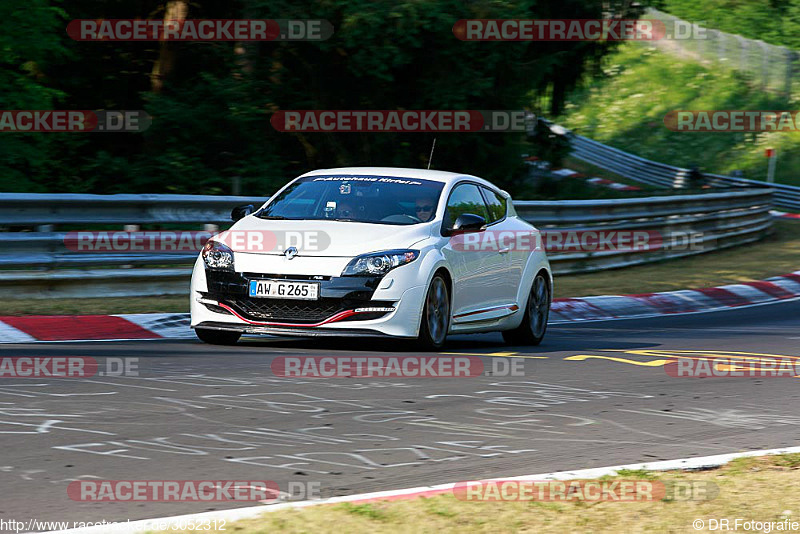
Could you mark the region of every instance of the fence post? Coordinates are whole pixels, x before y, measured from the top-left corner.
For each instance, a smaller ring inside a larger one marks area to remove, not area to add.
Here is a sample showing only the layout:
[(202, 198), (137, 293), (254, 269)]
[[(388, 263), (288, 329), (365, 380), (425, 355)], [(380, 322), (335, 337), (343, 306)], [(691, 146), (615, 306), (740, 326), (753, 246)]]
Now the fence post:
[(748, 42), (743, 37), (739, 35), (735, 35), (739, 43), (740, 51), (740, 63), (739, 70), (743, 72), (747, 72), (747, 56)]
[(762, 66), (761, 69), (761, 86), (762, 90), (768, 86), (769, 74), (769, 70), (768, 65), (769, 59), (767, 47), (766, 43), (760, 40), (756, 41), (761, 49)]

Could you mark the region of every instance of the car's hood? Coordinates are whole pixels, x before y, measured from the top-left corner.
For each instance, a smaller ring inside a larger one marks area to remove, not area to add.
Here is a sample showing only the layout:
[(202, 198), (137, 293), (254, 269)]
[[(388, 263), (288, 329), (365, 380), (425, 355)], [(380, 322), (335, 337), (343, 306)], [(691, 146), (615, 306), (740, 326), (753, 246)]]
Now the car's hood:
[(299, 256), (351, 257), (374, 251), (408, 248), (423, 239), (430, 237), (433, 224), (427, 223), (406, 226), (335, 221), (301, 220), (267, 220), (249, 216), (239, 221), (228, 230), (216, 238), (229, 246), (236, 252), (281, 255), (290, 247), (295, 247)]

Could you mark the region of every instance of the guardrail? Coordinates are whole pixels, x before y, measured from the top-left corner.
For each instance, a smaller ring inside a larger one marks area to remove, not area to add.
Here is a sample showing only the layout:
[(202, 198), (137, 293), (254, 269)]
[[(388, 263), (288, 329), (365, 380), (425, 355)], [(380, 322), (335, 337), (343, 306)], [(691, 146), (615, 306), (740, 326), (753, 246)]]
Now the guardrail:
[(250, 203), (262, 204), (268, 197), (260, 199), (233, 196), (146, 194), (142, 195), (132, 194), (100, 195), (78, 194), (54, 194), (0, 193), (0, 226), (18, 226), (72, 224), (154, 224), (185, 223), (230, 223), (230, 207)]
[[(690, 169), (677, 167), (649, 160), (609, 146), (576, 134), (569, 134), (572, 145), (572, 156), (586, 162), (608, 170), (629, 179), (656, 186), (670, 188), (687, 188)], [(766, 187), (774, 189), (774, 204), (778, 207), (794, 211), (800, 211), (800, 187), (765, 182), (716, 174), (703, 174), (709, 185), (716, 187)]]
[[(26, 227), (40, 231), (0, 231), (0, 270), (0, 298), (58, 298), (133, 296), (164, 294), (187, 294), (191, 267), (197, 256), (197, 251), (170, 253), (73, 252), (66, 245), (67, 232), (54, 230), (57, 225), (84, 228), (88, 225), (120, 228), (125, 224), (145, 224), (162, 226), (229, 223), (230, 210), (238, 204), (262, 204), (267, 198), (172, 195), (98, 195), (0, 194), (0, 225), (12, 228)], [(520, 216), (545, 231), (592, 232), (644, 231), (660, 236), (660, 246), (634, 250), (627, 249), (587, 250), (549, 253), (554, 272), (562, 274), (594, 271), (674, 258), (739, 245), (760, 239), (770, 231), (772, 190), (753, 188), (696, 195), (677, 195), (658, 197), (577, 201), (516, 201), (514, 205)], [(694, 246), (685, 246), (690, 238)]]
[(519, 215), (545, 232), (556, 230), (566, 234), (575, 233), (647, 232), (650, 237), (658, 235), (657, 247), (649, 246), (634, 250), (630, 247), (595, 251), (585, 250), (574, 252), (548, 252), (553, 271), (558, 274), (588, 272), (634, 265), (697, 254), (739, 245), (759, 240), (769, 232), (772, 224), (772, 193), (771, 189), (752, 189), (691, 195), (677, 195), (641, 198), (570, 201), (516, 201), (514, 205)]

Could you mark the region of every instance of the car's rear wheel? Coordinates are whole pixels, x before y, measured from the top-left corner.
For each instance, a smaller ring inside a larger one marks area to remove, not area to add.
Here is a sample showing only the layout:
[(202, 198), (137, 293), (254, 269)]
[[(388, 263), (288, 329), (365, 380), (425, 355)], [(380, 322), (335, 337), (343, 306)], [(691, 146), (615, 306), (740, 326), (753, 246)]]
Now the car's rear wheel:
[(417, 344), (420, 349), (429, 350), (439, 349), (444, 345), (449, 328), (450, 318), (450, 300), (446, 282), (442, 276), (438, 274), (432, 278), (425, 300)]
[(529, 295), (526, 304), (524, 317), (519, 327), (502, 333), (505, 341), (513, 345), (539, 345), (545, 336), (550, 308), (550, 290), (549, 285), (543, 273), (539, 273), (535, 278)]
[(242, 333), (222, 330), (216, 330), (200, 328), (195, 328), (195, 332), (198, 338), (205, 343), (217, 345), (234, 345), (239, 339)]

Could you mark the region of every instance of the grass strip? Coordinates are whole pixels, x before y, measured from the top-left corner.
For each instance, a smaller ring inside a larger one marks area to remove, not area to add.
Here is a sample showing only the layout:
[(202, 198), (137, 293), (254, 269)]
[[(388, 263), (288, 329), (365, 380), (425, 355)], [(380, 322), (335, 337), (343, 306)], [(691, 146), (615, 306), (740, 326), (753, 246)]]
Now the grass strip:
[(379, 503), (325, 505), (266, 513), (257, 518), (228, 524), (227, 529), (238, 534), (355, 532), (384, 533), (471, 533), (526, 532), (546, 533), (583, 532), (606, 533), (631, 532), (694, 532), (693, 521), (703, 520), (707, 532), (712, 520), (729, 519), (733, 527), (733, 520), (788, 522), (799, 521), (800, 493), (788, 489), (800, 485), (800, 454), (737, 459), (717, 469), (701, 471), (625, 472), (616, 477), (602, 477), (606, 480), (650, 479), (666, 483), (690, 483), (693, 487), (714, 485), (720, 491), (712, 500), (673, 498), (648, 502), (544, 502), (536, 500), (495, 502), (473, 502), (460, 500), (448, 493), (427, 498)]

